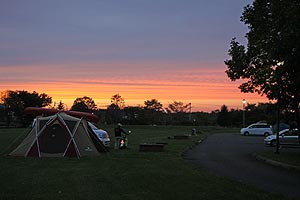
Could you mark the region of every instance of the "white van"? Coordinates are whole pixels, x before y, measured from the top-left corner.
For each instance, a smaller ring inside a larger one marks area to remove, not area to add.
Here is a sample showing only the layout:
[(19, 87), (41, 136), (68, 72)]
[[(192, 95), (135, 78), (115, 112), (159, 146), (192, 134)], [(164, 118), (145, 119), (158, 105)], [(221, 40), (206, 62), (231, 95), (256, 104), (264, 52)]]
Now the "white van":
[(256, 124), (252, 124), (245, 128), (242, 128), (240, 132), (240, 134), (247, 136), (252, 135), (258, 135), (265, 136), (265, 137), (269, 135), (272, 135), (272, 130), (270, 125), (266, 123), (254, 123)]

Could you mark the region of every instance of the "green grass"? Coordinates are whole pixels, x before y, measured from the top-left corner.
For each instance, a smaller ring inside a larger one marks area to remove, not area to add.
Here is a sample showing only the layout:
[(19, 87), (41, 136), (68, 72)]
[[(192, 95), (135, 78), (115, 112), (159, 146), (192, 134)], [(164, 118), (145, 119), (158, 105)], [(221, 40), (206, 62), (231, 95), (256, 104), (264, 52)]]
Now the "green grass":
[[(181, 153), (211, 132), (220, 132), (221, 128), (211, 127), (204, 127), (200, 128), (201, 132), (198, 136), (188, 140), (175, 140), (171, 138), (175, 135), (182, 134), (187, 134), (191, 132), (191, 127), (161, 126), (132, 126), (125, 129), (133, 131), (129, 138), (129, 148), (124, 150), (113, 150), (108, 154), (93, 158), (83, 158), (79, 159), (73, 158), (17, 158), (3, 155), (8, 152), (24, 137), (24, 129), (0, 129), (0, 148), (2, 155), (0, 158), (0, 199), (75, 199), (106, 199), (138, 200), (183, 199), (228, 199), (232, 200), (237, 199), (288, 199), (281, 196), (268, 193), (252, 186), (232, 181), (216, 175), (208, 170), (193, 165), (182, 158)], [(164, 152), (154, 153), (138, 152), (138, 145), (141, 143), (152, 143), (155, 142), (164, 142), (168, 143)], [(114, 128), (108, 126), (104, 128), (111, 132)]]
[(263, 152), (258, 154), (269, 159), (284, 163), (300, 167), (300, 152), (280, 152), (280, 154), (276, 154), (273, 152)]

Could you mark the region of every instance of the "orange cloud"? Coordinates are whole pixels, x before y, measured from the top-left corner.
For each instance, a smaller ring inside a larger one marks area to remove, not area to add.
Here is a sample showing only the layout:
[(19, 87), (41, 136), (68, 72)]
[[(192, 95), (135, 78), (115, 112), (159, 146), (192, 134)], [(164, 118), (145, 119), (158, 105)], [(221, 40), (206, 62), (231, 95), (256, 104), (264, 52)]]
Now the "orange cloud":
[(94, 99), (99, 107), (104, 107), (110, 104), (110, 99), (112, 95), (119, 93), (124, 98), (127, 105), (143, 105), (144, 101), (153, 98), (157, 99), (166, 106), (174, 100), (186, 103), (192, 103), (194, 111), (209, 111), (218, 109), (224, 104), (232, 108), (242, 108), (241, 100), (245, 98), (249, 103), (254, 103), (266, 101), (266, 98), (253, 94), (244, 94), (239, 91), (238, 87), (238, 83), (230, 81), (226, 76), (224, 68), (207, 64), (195, 63), (186, 63), (144, 62), (128, 63), (110, 62), (108, 63), (85, 63), (50, 65), (16, 66), (0, 66), (2, 75), (0, 81), (0, 91), (8, 89), (13, 90), (22, 90), (35, 91), (41, 93), (46, 93), (52, 97), (55, 102), (63, 101), (70, 108), (73, 102), (77, 97), (88, 96)]

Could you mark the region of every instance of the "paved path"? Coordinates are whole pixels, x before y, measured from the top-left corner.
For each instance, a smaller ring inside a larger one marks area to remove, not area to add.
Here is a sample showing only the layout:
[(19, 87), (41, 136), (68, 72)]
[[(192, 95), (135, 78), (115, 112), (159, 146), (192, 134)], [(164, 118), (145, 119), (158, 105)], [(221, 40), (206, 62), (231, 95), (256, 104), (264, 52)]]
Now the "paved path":
[(211, 169), (221, 175), (231, 178), (235, 180), (252, 184), (272, 192), (277, 192), (292, 197), (300, 197), (300, 172), (296, 171), (282, 169), (278, 167), (274, 167), (261, 161), (258, 161), (251, 155), (256, 152), (269, 151), (274, 151), (274, 149), (270, 147), (265, 147), (263, 144), (263, 137), (251, 136), (246, 137), (236, 134), (228, 134), (215, 134), (211, 135), (201, 143), (186, 153), (185, 158), (198, 165)]

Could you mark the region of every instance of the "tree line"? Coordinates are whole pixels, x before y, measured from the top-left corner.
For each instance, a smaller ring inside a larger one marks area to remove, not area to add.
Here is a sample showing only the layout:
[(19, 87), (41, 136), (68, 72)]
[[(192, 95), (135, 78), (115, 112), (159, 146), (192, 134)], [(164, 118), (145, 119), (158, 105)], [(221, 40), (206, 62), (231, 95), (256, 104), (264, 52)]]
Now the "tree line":
[[(191, 103), (186, 104), (180, 101), (174, 101), (164, 108), (162, 104), (156, 99), (145, 100), (143, 106), (126, 106), (124, 98), (120, 94), (116, 94), (111, 97), (111, 104), (105, 109), (98, 109), (96, 103), (92, 98), (87, 96), (76, 98), (70, 110), (84, 112), (93, 113), (100, 117), (100, 123), (111, 124), (121, 123), (126, 124), (147, 125), (182, 125), (205, 126), (215, 126), (238, 127), (242, 127), (243, 112), (246, 112), (246, 125), (260, 121), (265, 121), (271, 124), (276, 124), (276, 115), (277, 109), (276, 104), (269, 103), (249, 104), (245, 107), (245, 110), (235, 109), (229, 110), (227, 106), (223, 105), (219, 110), (215, 110), (211, 112), (191, 112)], [(42, 93), (24, 91), (9, 91), (1, 92), (0, 117), (0, 121), (3, 126), (27, 126), (33, 120), (33, 116), (26, 116), (23, 112), (26, 107), (46, 107), (61, 110), (65, 110), (66, 106), (61, 100), (57, 105), (52, 104), (52, 99), (49, 95)], [(294, 113), (287, 110), (281, 113), (281, 119), (287, 123), (291, 123), (295, 118)]]
[[(124, 99), (120, 94), (116, 94), (111, 97), (111, 104), (105, 109), (98, 109), (94, 100), (90, 97), (86, 96), (80, 97), (75, 99), (70, 110), (84, 112), (93, 113), (99, 116), (102, 123), (106, 123), (109, 124), (121, 122), (139, 124), (160, 124), (165, 123), (168, 117), (164, 116), (167, 112), (170, 116), (172, 113), (186, 113), (189, 109), (190, 104), (185, 104), (179, 101), (174, 101), (173, 103), (169, 104), (167, 108), (163, 108), (163, 105), (156, 99), (147, 100), (144, 102), (144, 106), (138, 106), (134, 107), (125, 105)], [(20, 126), (27, 125), (33, 118), (23, 114), (25, 107), (44, 107), (61, 110), (66, 110), (66, 105), (61, 101), (57, 104), (52, 104), (52, 97), (44, 93), (30, 92), (23, 90), (11, 91), (13, 90), (9, 90), (1, 92), (0, 104), (0, 122), (4, 123), (8, 126), (12, 123), (17, 124)], [(172, 118), (172, 124), (177, 117)]]

